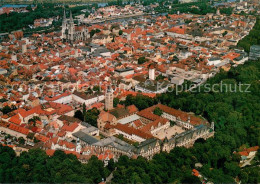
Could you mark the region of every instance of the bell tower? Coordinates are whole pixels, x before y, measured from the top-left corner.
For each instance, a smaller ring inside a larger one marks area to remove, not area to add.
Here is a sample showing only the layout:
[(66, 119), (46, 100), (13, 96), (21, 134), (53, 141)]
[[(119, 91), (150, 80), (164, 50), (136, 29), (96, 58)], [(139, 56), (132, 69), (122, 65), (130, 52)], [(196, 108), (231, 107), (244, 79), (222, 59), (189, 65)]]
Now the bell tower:
[(61, 35), (62, 39), (66, 39), (66, 32), (65, 34), (67, 27), (67, 21), (65, 9), (64, 8), (64, 13), (62, 23), (62, 37)]
[(112, 86), (108, 86), (106, 90), (105, 97), (105, 108), (106, 110), (110, 110), (113, 109), (113, 91), (111, 87)]
[(153, 64), (152, 63), (149, 67), (149, 79), (151, 80), (155, 80), (155, 68)]
[(72, 17), (72, 13), (70, 10), (69, 28), (69, 40), (72, 41), (74, 40), (74, 36), (75, 30), (74, 21)]

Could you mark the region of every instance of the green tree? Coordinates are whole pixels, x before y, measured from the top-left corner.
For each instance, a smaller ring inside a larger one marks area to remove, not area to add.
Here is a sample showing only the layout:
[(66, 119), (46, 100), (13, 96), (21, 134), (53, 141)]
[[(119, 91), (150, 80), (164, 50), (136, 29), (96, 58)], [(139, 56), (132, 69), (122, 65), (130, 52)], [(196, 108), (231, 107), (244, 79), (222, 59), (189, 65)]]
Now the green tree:
[(119, 99), (118, 98), (114, 98), (113, 101), (113, 107), (117, 107), (117, 106), (119, 103)]
[(144, 57), (140, 57), (138, 60), (138, 64), (142, 64), (146, 62), (148, 60)]
[(156, 107), (153, 112), (155, 115), (161, 116), (163, 113), (163, 111), (158, 107)]
[(156, 77), (157, 82), (158, 80), (162, 80), (166, 77), (162, 76), (162, 74), (161, 74)]
[(23, 137), (19, 137), (18, 140), (19, 144), (24, 145), (25, 143), (25, 139)]
[(181, 183), (188, 183), (197, 184), (201, 184), (201, 182), (199, 178), (195, 176), (188, 175), (184, 177), (181, 181)]
[(100, 91), (100, 87), (98, 86), (94, 86), (93, 89), (94, 92), (99, 92)]
[(83, 112), (84, 121), (86, 120), (86, 116), (87, 112), (86, 114), (87, 110), (86, 112), (86, 107), (85, 103), (83, 103), (83, 107), (82, 114)]
[(110, 159), (108, 162), (108, 163), (107, 167), (110, 172), (114, 171), (115, 167), (115, 163), (113, 159)]
[(240, 169), (237, 163), (231, 162), (225, 162), (224, 166), (226, 173), (227, 173), (232, 176), (234, 177), (238, 176), (239, 172), (240, 174)]
[(84, 121), (84, 117), (83, 113), (79, 110), (77, 110), (74, 115), (74, 117), (81, 120), (82, 121)]
[(229, 33), (226, 31), (223, 33), (222, 34), (223, 37)]
[(12, 111), (12, 110), (8, 105), (6, 106), (2, 109), (3, 114), (6, 114)]
[(92, 108), (94, 109), (87, 110), (85, 115), (84, 118), (85, 116), (85, 121), (93, 126), (97, 127), (97, 121), (99, 113), (100, 113), (98, 109), (96, 108)]

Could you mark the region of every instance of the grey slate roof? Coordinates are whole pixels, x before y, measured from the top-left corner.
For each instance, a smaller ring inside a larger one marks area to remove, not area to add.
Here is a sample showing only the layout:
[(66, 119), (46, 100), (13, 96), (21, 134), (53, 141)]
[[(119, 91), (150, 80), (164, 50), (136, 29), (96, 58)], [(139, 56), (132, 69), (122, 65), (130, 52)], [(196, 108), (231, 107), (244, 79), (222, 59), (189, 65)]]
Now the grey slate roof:
[(101, 146), (110, 146), (115, 148), (119, 150), (121, 150), (125, 152), (133, 152), (131, 151), (135, 148), (133, 146), (113, 136), (109, 137), (105, 139), (103, 139), (98, 142), (92, 145)]
[(86, 127), (88, 127), (82, 130), (81, 131), (87, 134), (89, 134), (90, 133), (98, 130), (99, 129), (85, 122), (82, 122), (81, 124)]
[(142, 150), (146, 151), (155, 147), (157, 142), (159, 141), (160, 144), (161, 142), (161, 141), (157, 139), (153, 138), (152, 139), (148, 139), (144, 141), (138, 145), (135, 151), (138, 155), (141, 151)]
[(88, 135), (88, 134), (81, 130), (77, 132), (72, 135), (80, 139), (81, 141), (86, 142), (86, 143), (91, 145), (99, 141), (97, 140), (99, 139), (97, 139), (92, 136)]

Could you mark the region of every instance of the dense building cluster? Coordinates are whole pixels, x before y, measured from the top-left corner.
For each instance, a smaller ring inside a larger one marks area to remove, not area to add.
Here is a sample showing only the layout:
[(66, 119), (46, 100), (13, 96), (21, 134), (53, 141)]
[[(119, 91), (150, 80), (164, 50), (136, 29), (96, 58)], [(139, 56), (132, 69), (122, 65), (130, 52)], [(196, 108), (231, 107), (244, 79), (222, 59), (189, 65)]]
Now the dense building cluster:
[[(0, 126), (1, 133), (9, 134), (15, 138), (6, 140), (11, 144), (24, 140), (25, 148), (39, 147), (45, 150), (48, 155), (52, 155), (55, 150), (63, 150), (67, 153), (75, 154), (81, 162), (86, 162), (93, 154), (106, 163), (112, 158), (116, 161), (122, 154), (134, 158), (141, 156), (151, 159), (153, 155), (162, 151), (169, 151), (177, 146), (191, 147), (198, 138), (206, 139), (214, 135), (214, 123), (209, 123), (202, 117), (160, 104), (141, 110), (134, 105), (126, 106), (113, 104), (114, 99), (125, 100), (127, 95), (135, 96), (140, 93), (151, 98), (155, 98), (156, 94), (167, 92), (169, 88), (173, 89), (178, 85), (188, 82), (199, 85), (217, 73), (220, 69), (229, 70), (231, 66), (242, 64), (249, 59), (246, 51), (234, 48), (240, 40), (249, 34), (250, 30), (254, 27), (256, 20), (254, 16), (246, 16), (234, 14), (226, 17), (217, 10), (216, 14), (211, 13), (204, 16), (191, 14), (143, 15), (133, 19), (129, 18), (111, 22), (87, 25), (75, 25), (71, 12), (68, 20), (64, 11), (61, 31), (44, 34), (35, 33), (25, 38), (21, 32), (12, 33), (0, 43), (0, 106), (3, 110)], [(81, 110), (84, 105), (87, 111), (95, 108), (100, 111), (97, 121), (96, 127), (74, 117), (77, 110)], [(115, 15), (119, 10), (113, 6), (99, 10), (89, 17), (98, 16), (104, 10), (103, 16)], [(131, 13), (135, 10), (129, 6), (119, 11)]]

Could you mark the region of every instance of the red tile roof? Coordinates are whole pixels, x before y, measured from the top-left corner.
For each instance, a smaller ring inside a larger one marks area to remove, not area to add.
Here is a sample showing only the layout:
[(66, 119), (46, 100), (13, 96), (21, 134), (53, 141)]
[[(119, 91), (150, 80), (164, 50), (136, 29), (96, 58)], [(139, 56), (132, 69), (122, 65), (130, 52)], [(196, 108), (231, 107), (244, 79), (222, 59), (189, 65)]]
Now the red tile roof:
[(98, 154), (97, 156), (99, 160), (103, 161), (108, 158), (109, 160), (115, 157), (114, 156), (113, 154)]
[(28, 135), (30, 130), (26, 128), (18, 126), (14, 124), (10, 124), (8, 128), (12, 130), (20, 133), (26, 135)]
[(137, 120), (132, 123), (137, 127), (139, 127), (143, 125), (141, 121), (140, 120), (140, 119)]
[(80, 154), (75, 151), (64, 150), (65, 154), (72, 154), (75, 155), (79, 160)]
[[(126, 95), (131, 95), (136, 96), (137, 94), (141, 94), (140, 93), (133, 91), (124, 91), (123, 93), (119, 95), (119, 98), (122, 98), (128, 96)], [(152, 93), (141, 93), (143, 96), (147, 96), (151, 98), (157, 97), (156, 96), (156, 94)]]
[(68, 125), (66, 124), (60, 129), (62, 130), (70, 132), (73, 132), (79, 125), (79, 123), (75, 122)]
[(153, 136), (149, 133), (144, 132), (134, 128), (130, 127), (129, 127), (126, 125), (125, 125), (118, 123), (118, 124), (114, 126), (114, 128), (121, 131), (126, 133), (130, 135), (136, 135), (142, 138), (147, 139), (153, 138)]
[(115, 116), (107, 112), (103, 111), (101, 111), (100, 115), (99, 113), (99, 118), (104, 122), (112, 122), (113, 120), (114, 118), (115, 120)]
[(127, 106), (127, 108), (130, 114), (138, 112), (138, 110), (136, 106), (134, 105), (129, 105), (131, 106)]
[(47, 149), (49, 150), (46, 150), (46, 154), (49, 156), (53, 156), (53, 155), (55, 151), (56, 150), (51, 149)]
[(65, 141), (66, 140), (59, 140), (58, 144), (61, 146), (66, 145), (64, 146), (70, 149), (75, 149), (76, 147), (73, 143)]
[(39, 140), (39, 141), (46, 142), (50, 139), (49, 138), (43, 135), (39, 134), (35, 135), (35, 138)]
[(159, 127), (159, 123), (161, 127), (162, 126), (164, 125), (169, 121), (166, 119), (161, 117), (157, 119), (156, 120), (145, 125), (145, 126), (140, 129), (142, 131), (147, 132), (151, 132), (152, 130), (152, 126), (154, 129)]
[(195, 169), (192, 170), (194, 176), (198, 177), (200, 174), (198, 173), (200, 172)]
[(150, 107), (151, 108), (148, 108), (138, 112), (137, 115), (138, 115), (145, 118), (150, 120), (153, 121), (160, 118), (161, 117), (152, 113), (154, 108)]
[(19, 125), (21, 124), (21, 120), (18, 114), (17, 114), (13, 116), (9, 119), (9, 122)]
[(176, 117), (178, 117), (183, 121), (188, 121), (189, 116), (190, 118), (190, 122), (192, 125), (196, 125), (205, 124), (206, 122), (207, 121), (193, 115), (188, 114), (187, 112), (182, 112), (184, 111), (174, 109), (167, 106), (165, 105), (159, 104), (155, 106), (159, 107), (162, 111), (163, 111), (167, 113)]
[(51, 98), (47, 97), (45, 97), (45, 100), (48, 101), (55, 101), (61, 98), (71, 95), (71, 93), (69, 92), (65, 92), (57, 96)]
[(255, 147), (251, 147), (243, 150), (244, 151), (238, 152), (241, 156), (248, 156), (250, 152), (257, 151), (259, 148), (259, 146), (253, 146)]
[(48, 102), (37, 106), (33, 108), (28, 111), (21, 110), (17, 112), (24, 118), (28, 116), (33, 114), (44, 115), (51, 115), (56, 114), (60, 115), (64, 114), (73, 110), (73, 108), (72, 107), (68, 105), (62, 104), (52, 102)]

